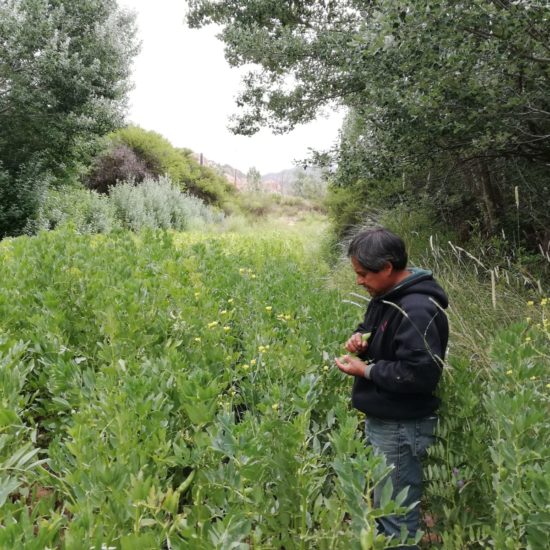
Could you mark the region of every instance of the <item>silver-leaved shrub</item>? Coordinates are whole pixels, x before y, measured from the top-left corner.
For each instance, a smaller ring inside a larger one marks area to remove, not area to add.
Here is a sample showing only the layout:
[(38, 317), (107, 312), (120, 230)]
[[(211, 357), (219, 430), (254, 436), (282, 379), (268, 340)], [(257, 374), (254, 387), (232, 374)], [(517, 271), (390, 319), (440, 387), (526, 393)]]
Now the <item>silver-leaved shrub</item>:
[(117, 228), (124, 228), (138, 231), (145, 228), (182, 230), (199, 229), (205, 226), (221, 222), (224, 217), (223, 213), (209, 206), (200, 199), (180, 191), (168, 177), (162, 177), (157, 180), (149, 178), (138, 184), (134, 182), (124, 182), (111, 189), (110, 196), (81, 188), (67, 187), (55, 190), (50, 189), (38, 213), (37, 219), (27, 228), (30, 234), (40, 230), (49, 230), (70, 224), (80, 233), (108, 233)]
[(202, 200), (182, 192), (174, 186), (168, 177), (162, 177), (157, 180), (153, 179), (145, 179), (139, 186), (129, 182), (118, 185), (112, 189), (110, 196), (116, 211), (116, 216), (122, 226), (136, 231), (146, 228), (174, 229), (179, 230), (196, 229), (208, 224), (219, 222), (223, 219), (223, 214), (206, 205)]
[(51, 230), (70, 223), (80, 233), (108, 233), (120, 225), (117, 221), (115, 208), (109, 197), (81, 188), (65, 187), (58, 189), (49, 189), (46, 198), (40, 208), (36, 219), (27, 225), (27, 232), (33, 233), (39, 230)]

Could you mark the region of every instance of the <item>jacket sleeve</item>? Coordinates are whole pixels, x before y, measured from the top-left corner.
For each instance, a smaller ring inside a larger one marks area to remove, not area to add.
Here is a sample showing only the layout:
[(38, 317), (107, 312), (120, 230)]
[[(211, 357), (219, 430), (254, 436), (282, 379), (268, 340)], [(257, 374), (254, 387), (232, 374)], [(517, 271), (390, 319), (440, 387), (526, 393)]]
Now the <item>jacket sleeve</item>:
[(403, 304), (400, 314), (400, 320), (395, 331), (392, 347), (394, 351), (394, 360), (381, 359), (376, 361), (370, 371), (370, 379), (382, 389), (396, 393), (420, 393), (431, 394), (435, 389), (440, 378), (448, 335), (447, 320), (444, 312), (440, 310), (426, 296), (426, 300), (416, 300), (409, 305)]

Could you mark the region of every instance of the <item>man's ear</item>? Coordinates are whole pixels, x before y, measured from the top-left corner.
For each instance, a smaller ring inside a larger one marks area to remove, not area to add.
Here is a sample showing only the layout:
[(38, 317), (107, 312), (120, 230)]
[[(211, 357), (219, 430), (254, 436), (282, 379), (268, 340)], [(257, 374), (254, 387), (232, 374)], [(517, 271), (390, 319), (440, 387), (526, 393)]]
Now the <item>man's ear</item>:
[(382, 272), (389, 275), (393, 273), (395, 271), (393, 266), (388, 260), (380, 271), (381, 272)]

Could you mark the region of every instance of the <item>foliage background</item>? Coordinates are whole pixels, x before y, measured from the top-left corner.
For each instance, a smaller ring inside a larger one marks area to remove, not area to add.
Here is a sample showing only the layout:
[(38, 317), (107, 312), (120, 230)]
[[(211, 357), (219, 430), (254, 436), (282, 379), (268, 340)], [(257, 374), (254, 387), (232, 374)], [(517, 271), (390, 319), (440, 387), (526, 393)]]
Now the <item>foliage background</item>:
[(133, 16), (120, 9), (114, 0), (83, 0), (69, 1), (33, 0), (5, 0), (0, 5), (0, 175), (0, 236), (18, 234), (23, 231), (28, 220), (32, 219), (41, 203), (46, 189), (57, 182), (70, 181), (81, 171), (97, 147), (97, 139), (120, 125), (123, 119), (131, 60), (137, 51)]
[(349, 200), (359, 204), (367, 197), (367, 206), (393, 206), (396, 186), (402, 183), (401, 201), (427, 209), (434, 220), (459, 227), (464, 240), (476, 235), (497, 236), (504, 232), (514, 243), (532, 250), (549, 250), (548, 230), (550, 126), (548, 54), (550, 9), (544, 0), (514, 2), (507, 0), (456, 2), (423, 0), (405, 3), (398, 0), (366, 2), (362, 0), (295, 2), (276, 5), (266, 0), (191, 1), (188, 21), (193, 28), (215, 23), (221, 26), (220, 36), (226, 46), (226, 58), (232, 65), (252, 67), (244, 80), (233, 130), (248, 136), (264, 125), (283, 132), (312, 119), (325, 107), (336, 104), (349, 108), (339, 147), (323, 156), (327, 166), (336, 166), (333, 187), (350, 189)]

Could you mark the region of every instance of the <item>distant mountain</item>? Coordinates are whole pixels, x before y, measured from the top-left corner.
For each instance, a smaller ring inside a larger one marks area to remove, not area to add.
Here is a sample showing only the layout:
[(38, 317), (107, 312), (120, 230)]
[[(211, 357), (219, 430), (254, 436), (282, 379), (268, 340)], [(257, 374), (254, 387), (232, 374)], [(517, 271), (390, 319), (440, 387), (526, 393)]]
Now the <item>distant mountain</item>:
[(215, 170), (225, 177), (227, 180), (240, 190), (245, 189), (247, 181), (245, 173), (228, 164), (221, 164), (206, 158), (202, 154), (192, 153), (198, 162)]
[(305, 168), (298, 166), (293, 168), (283, 170), (279, 172), (269, 173), (262, 176), (262, 183), (265, 189), (284, 194), (295, 194), (295, 184), (302, 174), (317, 180), (322, 180), (323, 177), (321, 169), (309, 166)]
[[(323, 177), (321, 169), (309, 166), (305, 168), (298, 166), (291, 168), (285, 169), (278, 172), (273, 172), (262, 175), (261, 180), (262, 189), (267, 192), (278, 193), (288, 195), (295, 194), (296, 187), (295, 183), (303, 174), (316, 180), (322, 180)], [(192, 153), (197, 161), (216, 170), (221, 174), (239, 190), (246, 190), (247, 186), (247, 174), (244, 172), (228, 164), (221, 164), (206, 158), (200, 154)]]
[(269, 173), (262, 176), (262, 184), (263, 188), (272, 192), (275, 192), (283, 194), (289, 194), (292, 188), (292, 184), (295, 179), (295, 168), (286, 169), (279, 172)]

